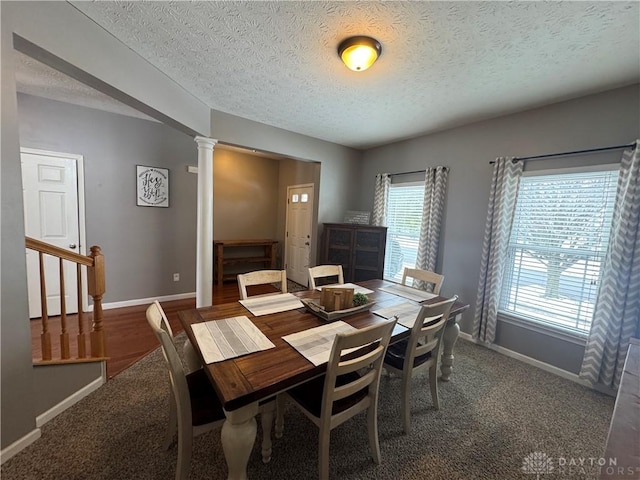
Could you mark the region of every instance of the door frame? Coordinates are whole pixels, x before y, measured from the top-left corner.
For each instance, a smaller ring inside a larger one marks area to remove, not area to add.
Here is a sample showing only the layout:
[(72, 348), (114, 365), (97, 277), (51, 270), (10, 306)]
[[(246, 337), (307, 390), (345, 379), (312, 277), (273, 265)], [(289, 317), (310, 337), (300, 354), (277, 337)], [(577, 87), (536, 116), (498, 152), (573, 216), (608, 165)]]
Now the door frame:
[(312, 245), (313, 247), (315, 239), (314, 236), (314, 230), (313, 226), (316, 206), (316, 197), (315, 199), (316, 191), (315, 183), (306, 183), (304, 184), (291, 185), (287, 186), (287, 200), (285, 204), (285, 245), (283, 257), (283, 267), (286, 271), (286, 261), (288, 257), (289, 243), (288, 233), (289, 229), (289, 197), (291, 189), (310, 187), (312, 190), (312, 194), (311, 198), (313, 202), (311, 210), (310, 229), (310, 237), (309, 260), (310, 267), (312, 262), (311, 259)]
[[(28, 154), (62, 158), (75, 160), (76, 164), (77, 191), (78, 207), (78, 217), (79, 239), (80, 243), (78, 253), (87, 256), (86, 238), (85, 205), (84, 159), (83, 155), (60, 152), (24, 147), (20, 146), (20, 154)], [(83, 305), (87, 312), (91, 306), (88, 293), (87, 276), (86, 269), (82, 269), (82, 285)], [(23, 216), (25, 207), (23, 203)]]

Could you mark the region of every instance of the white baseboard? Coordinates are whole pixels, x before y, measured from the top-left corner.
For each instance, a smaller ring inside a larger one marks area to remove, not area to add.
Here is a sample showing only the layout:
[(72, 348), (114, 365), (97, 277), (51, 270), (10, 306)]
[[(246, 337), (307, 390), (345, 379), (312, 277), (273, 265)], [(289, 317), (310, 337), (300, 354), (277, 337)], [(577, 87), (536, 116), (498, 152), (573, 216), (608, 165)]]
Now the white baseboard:
[(36, 428), (24, 436), (5, 448), (0, 451), (0, 464), (4, 464), (8, 460), (33, 443), (41, 437), (41, 432), (40, 428)]
[(472, 335), (461, 331), (460, 333), (459, 331), (459, 338), (460, 338), (473, 343), (476, 343), (473, 339)]
[[(107, 303), (103, 304), (103, 310), (126, 307), (150, 304), (157, 300), (161, 302), (166, 301), (173, 301), (197, 297), (195, 292), (190, 292), (188, 293), (177, 294), (158, 297), (152, 297), (139, 299), (135, 299), (118, 302)], [(93, 311), (93, 304), (87, 306), (86, 311)]]
[(557, 367), (527, 356), (501, 346), (494, 344), (490, 344), (473, 339), (472, 335), (460, 331), (459, 338), (488, 348), (511, 358), (521, 361), (525, 363), (579, 384), (611, 396), (616, 396), (616, 392), (600, 385), (595, 385), (581, 378), (576, 374), (567, 371)]
[(96, 379), (87, 385), (42, 414), (36, 417), (36, 429), (0, 451), (0, 464), (2, 464), (36, 441), (41, 437), (41, 427), (50, 420), (82, 399), (91, 393), (96, 390), (106, 382), (106, 369), (105, 362), (103, 362), (101, 377)]
[(36, 426), (39, 428), (58, 415), (97, 389), (105, 383), (104, 373), (101, 376), (63, 400), (48, 410), (36, 417)]

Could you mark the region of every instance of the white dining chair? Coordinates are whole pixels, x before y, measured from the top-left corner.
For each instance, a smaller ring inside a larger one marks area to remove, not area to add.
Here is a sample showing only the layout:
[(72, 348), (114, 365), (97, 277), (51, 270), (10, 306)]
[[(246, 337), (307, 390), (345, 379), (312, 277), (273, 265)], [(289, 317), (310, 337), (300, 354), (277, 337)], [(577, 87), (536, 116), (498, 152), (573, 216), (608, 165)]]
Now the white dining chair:
[[(202, 364), (199, 359), (188, 337), (183, 344), (183, 356), (187, 369), (187, 373), (192, 372), (201, 368), (202, 368)], [(161, 327), (166, 331), (171, 339), (175, 342), (174, 334), (166, 315), (159, 301), (155, 300), (153, 303), (159, 311), (162, 318), (160, 323)]]
[(415, 280), (429, 284), (433, 284), (433, 289), (431, 290), (434, 294), (439, 295), (442, 284), (444, 280), (444, 276), (427, 270), (405, 268), (404, 269), (402, 280), (402, 285), (407, 285), (407, 278), (413, 278), (415, 285)]
[(331, 277), (337, 280), (329, 283), (336, 284), (344, 284), (344, 278), (342, 265), (318, 265), (320, 266), (310, 267), (308, 271), (309, 273), (309, 289), (314, 290), (316, 287), (316, 279), (322, 278), (326, 278)]
[(438, 392), (437, 375), (437, 365), (442, 337), (452, 307), (458, 296), (453, 297), (438, 303), (422, 306), (413, 325), (409, 338), (389, 346), (384, 358), (384, 369), (388, 371), (402, 376), (402, 384), (401, 388), (403, 427), (405, 433), (409, 433), (410, 425), (411, 381), (413, 373), (428, 369), (431, 394), (433, 403), (436, 410), (440, 407)]
[(237, 280), (239, 289), (240, 299), (243, 300), (248, 298), (247, 287), (252, 286), (277, 283), (281, 283), (281, 288), (279, 293), (287, 293), (287, 283), (286, 270), (260, 270), (251, 272), (243, 274), (237, 274)]
[[(164, 448), (170, 448), (177, 430), (178, 452), (175, 480), (187, 480), (190, 473), (193, 438), (223, 425), (225, 418), (223, 408), (213, 387), (203, 367), (190, 373), (186, 373), (173, 341), (171, 330), (160, 304), (156, 301), (146, 309), (146, 318), (160, 343), (169, 374), (171, 392), (169, 422)], [(272, 447), (271, 432), (275, 410), (275, 401), (271, 400), (261, 405), (263, 436), (262, 448), (263, 462), (270, 461)]]
[[(378, 436), (377, 421), (378, 390), (383, 360), (396, 320), (379, 324), (350, 333), (339, 334), (335, 337), (325, 375), (320, 376), (293, 388), (284, 394), (289, 399), (319, 428), (319, 455), (318, 460), (320, 480), (327, 480), (329, 476), (329, 455), (330, 431), (354, 416), (366, 410), (369, 441), (372, 458), (377, 465), (381, 460)], [(281, 436), (283, 427), (282, 409), (278, 408), (277, 436)], [(348, 359), (342, 357), (346, 349), (360, 349), (357, 353), (349, 355)]]

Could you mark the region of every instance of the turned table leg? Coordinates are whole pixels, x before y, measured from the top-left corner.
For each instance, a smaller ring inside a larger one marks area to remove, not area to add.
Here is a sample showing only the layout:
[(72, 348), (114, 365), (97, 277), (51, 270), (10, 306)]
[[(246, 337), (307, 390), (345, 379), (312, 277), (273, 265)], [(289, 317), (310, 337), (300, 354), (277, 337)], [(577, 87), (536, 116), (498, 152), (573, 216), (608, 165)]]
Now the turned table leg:
[(441, 374), (440, 381), (449, 381), (453, 366), (454, 355), (453, 354), (454, 347), (459, 335), (460, 329), (458, 323), (461, 318), (460, 314), (455, 317), (454, 321), (449, 321), (446, 326), (443, 335), (443, 349), (441, 357)]
[(221, 435), (222, 444), (228, 468), (228, 480), (247, 480), (247, 464), (256, 438), (257, 426), (255, 417), (258, 412), (258, 403), (256, 402), (232, 411), (225, 411), (226, 419), (223, 425)]

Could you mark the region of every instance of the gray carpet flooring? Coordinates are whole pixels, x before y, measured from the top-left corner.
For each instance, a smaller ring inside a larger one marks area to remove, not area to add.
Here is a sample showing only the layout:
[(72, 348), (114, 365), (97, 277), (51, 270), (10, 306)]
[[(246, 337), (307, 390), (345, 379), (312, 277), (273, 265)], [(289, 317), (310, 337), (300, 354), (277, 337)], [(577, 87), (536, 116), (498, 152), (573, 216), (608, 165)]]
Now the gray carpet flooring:
[[(369, 455), (365, 416), (356, 416), (331, 433), (330, 467), (331, 478), (350, 479), (535, 479), (536, 475), (523, 471), (523, 460), (533, 452), (541, 452), (554, 459), (555, 470), (539, 477), (547, 480), (558, 478), (596, 478), (597, 472), (591, 468), (568, 472), (558, 467), (557, 458), (602, 457), (614, 399), (479, 346), (460, 340), (457, 345), (454, 371), (451, 382), (440, 384), (441, 410), (432, 409), (426, 373), (413, 378), (412, 433), (403, 436), (400, 418), (399, 377), (382, 377), (379, 407), (379, 430), (382, 464), (376, 467)], [(4, 480), (31, 479), (172, 479), (175, 473), (176, 447), (162, 449), (168, 410), (168, 392), (167, 376), (160, 351), (156, 350), (77, 404), (47, 423), (42, 429), (42, 438), (3, 465), (1, 473)], [(284, 438), (274, 440), (272, 461), (266, 465), (261, 462), (260, 442), (256, 442), (248, 467), (249, 479), (317, 479), (317, 428), (293, 407), (286, 410)], [(191, 479), (226, 479), (226, 468), (218, 430), (194, 439)]]

